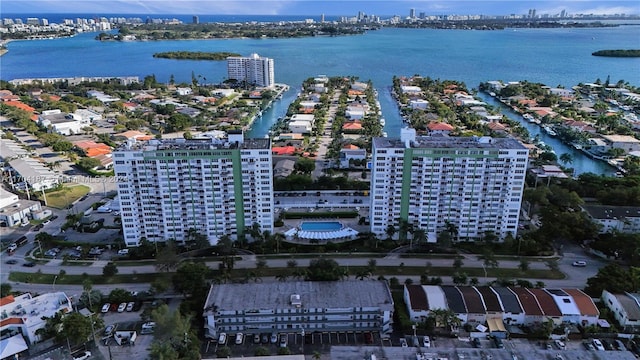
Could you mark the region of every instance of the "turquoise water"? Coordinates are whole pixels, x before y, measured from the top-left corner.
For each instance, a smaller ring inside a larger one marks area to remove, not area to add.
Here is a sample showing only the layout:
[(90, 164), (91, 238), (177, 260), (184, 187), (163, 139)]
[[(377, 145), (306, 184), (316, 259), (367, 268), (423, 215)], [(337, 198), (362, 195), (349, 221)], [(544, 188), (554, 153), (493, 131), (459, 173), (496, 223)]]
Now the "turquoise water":
[[(286, 112), (288, 106), (300, 90), (301, 81), (319, 74), (331, 76), (356, 76), (363, 80), (371, 80), (378, 91), (383, 114), (386, 120), (385, 130), (390, 137), (397, 137), (402, 124), (395, 102), (389, 91), (393, 76), (409, 76), (417, 74), (434, 78), (460, 80), (473, 89), (481, 82), (491, 80), (540, 82), (551, 86), (562, 85), (566, 87), (609, 77), (613, 83), (621, 79), (640, 87), (640, 59), (595, 57), (590, 54), (596, 50), (640, 48), (640, 26), (624, 26), (612, 28), (570, 29), (509, 29), (501, 31), (476, 31), (413, 29), (383, 29), (358, 36), (301, 38), (291, 39), (245, 39), (142, 42), (99, 42), (93, 39), (96, 34), (83, 34), (73, 38), (31, 41), (16, 41), (8, 44), (9, 52), (0, 58), (0, 78), (4, 80), (33, 77), (105, 76), (155, 75), (160, 82), (167, 82), (173, 73), (177, 82), (190, 82), (192, 73), (202, 76), (202, 82), (216, 83), (223, 81), (227, 75), (226, 62), (216, 62), (158, 59), (152, 57), (153, 53), (167, 51), (228, 51), (247, 55), (254, 53), (274, 59), (276, 81), (290, 85), (292, 89), (255, 123), (247, 136), (264, 137), (273, 123)], [(586, 158), (573, 163), (578, 173), (587, 172), (603, 173), (611, 170), (608, 166)], [(584, 156), (577, 153), (576, 160)]]
[(302, 222), (300, 226), (300, 230), (307, 231), (336, 231), (342, 229), (342, 224), (339, 222)]

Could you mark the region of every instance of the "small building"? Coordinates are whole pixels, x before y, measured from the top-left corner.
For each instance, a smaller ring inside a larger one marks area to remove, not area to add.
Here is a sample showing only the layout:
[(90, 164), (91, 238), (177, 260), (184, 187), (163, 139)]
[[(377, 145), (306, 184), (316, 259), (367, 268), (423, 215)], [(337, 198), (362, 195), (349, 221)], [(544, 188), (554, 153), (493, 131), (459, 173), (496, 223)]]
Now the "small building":
[(481, 295), (472, 287), (468, 286), (457, 286), (457, 288), (462, 295), (465, 305), (467, 309), (467, 322), (473, 325), (484, 324), (486, 320), (486, 310), (483, 303)]
[(30, 345), (43, 340), (37, 330), (44, 328), (46, 323), (43, 317), (53, 317), (57, 312), (68, 313), (73, 310), (71, 301), (64, 292), (52, 292), (33, 297), (29, 292), (18, 296), (9, 295), (0, 299), (0, 314), (2, 314), (0, 321), (0, 332), (11, 336), (21, 334), (26, 342)]
[(60, 176), (55, 173), (38, 161), (32, 158), (19, 158), (9, 162), (9, 164), (14, 171), (17, 179), (24, 184), (22, 185), (14, 183), (14, 187), (22, 187), (21, 190), (25, 190), (26, 186), (28, 186), (35, 191), (39, 191), (54, 188), (60, 181)]
[(426, 292), (421, 285), (404, 285), (404, 298), (407, 308), (409, 315), (410, 320), (415, 322), (420, 321), (426, 320), (429, 315), (429, 304), (427, 298)]
[(361, 149), (354, 145), (348, 145), (343, 148), (340, 151), (339, 157), (340, 161), (340, 168), (346, 168), (351, 167), (350, 160), (364, 160), (368, 157), (365, 149)]
[(563, 321), (563, 314), (550, 294), (544, 290), (540, 289), (528, 289), (529, 292), (534, 295), (542, 311), (545, 318), (544, 321), (552, 320), (555, 325), (560, 325)]
[(81, 133), (83, 128), (91, 125), (91, 121), (83, 118), (78, 118), (72, 114), (63, 113), (58, 109), (54, 110), (49, 110), (45, 111), (40, 115), (38, 117), (38, 121), (40, 125), (51, 129), (51, 131), (55, 132), (61, 135), (71, 135)]
[(39, 218), (37, 214), (42, 212), (40, 201), (21, 199), (15, 194), (0, 188), (0, 225), (10, 227), (27, 223), (31, 219)]
[(591, 219), (598, 224), (601, 225), (600, 233), (604, 233), (616, 231), (624, 233), (640, 233), (640, 207), (626, 206), (592, 205), (584, 205), (582, 207), (588, 214)]
[(187, 87), (180, 87), (176, 88), (176, 95), (181, 96), (185, 96), (190, 95), (194, 92), (193, 91), (191, 88)]
[(446, 123), (440, 122), (430, 122), (427, 126), (428, 132), (429, 130), (429, 135), (434, 135), (438, 134), (445, 135), (449, 135), (454, 129), (455, 128), (451, 125)]
[(390, 334), (394, 308), (393, 301), (389, 287), (385, 281), (369, 281), (347, 280), (345, 281), (327, 281), (309, 282), (301, 281), (252, 283), (242, 284), (220, 284), (212, 285), (204, 305), (205, 337), (216, 339), (221, 332), (231, 333), (242, 332), (246, 334), (257, 334), (265, 332), (295, 333), (334, 332), (349, 332), (360, 333), (373, 331), (382, 334)]
[(422, 94), (422, 89), (418, 86), (403, 85), (401, 88), (402, 93), (409, 95), (418, 95)]
[(445, 285), (440, 287), (445, 296), (448, 306), (448, 308), (454, 312), (456, 316), (460, 319), (462, 323), (466, 323), (468, 320), (468, 311), (462, 295), (457, 287), (449, 285)]
[(277, 162), (276, 163), (274, 167), (273, 174), (275, 178), (284, 178), (288, 176), (293, 172), (295, 164), (295, 160), (285, 159), (284, 159)]
[(291, 121), (288, 125), (290, 132), (294, 133), (303, 134), (310, 134), (312, 130), (312, 124), (310, 121), (304, 120), (298, 120), (296, 121)]
[(614, 317), (622, 327), (622, 331), (634, 333), (640, 332), (640, 294), (634, 293), (627, 293), (615, 294), (608, 291), (604, 290), (601, 297), (604, 305), (610, 310)]

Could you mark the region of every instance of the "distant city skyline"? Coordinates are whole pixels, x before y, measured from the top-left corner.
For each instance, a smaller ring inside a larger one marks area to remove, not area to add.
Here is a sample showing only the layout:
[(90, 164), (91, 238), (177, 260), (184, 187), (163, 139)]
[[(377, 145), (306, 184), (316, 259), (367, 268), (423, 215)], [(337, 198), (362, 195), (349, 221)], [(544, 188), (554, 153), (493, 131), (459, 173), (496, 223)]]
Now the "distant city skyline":
[(640, 14), (640, 2), (636, 0), (594, 1), (571, 0), (567, 1), (544, 1), (508, 0), (486, 1), (428, 0), (404, 1), (372, 0), (344, 0), (340, 1), (298, 0), (238, 0), (234, 1), (216, 0), (74, 0), (67, 1), (52, 0), (2, 0), (2, 14), (62, 14), (66, 13), (89, 14), (137, 14), (160, 15), (182, 14), (205, 15), (302, 15), (353, 16), (361, 12), (368, 15), (385, 16), (398, 15), (402, 17), (408, 17), (411, 9), (415, 9), (416, 15), (423, 13), (427, 15), (445, 15), (449, 14), (464, 15), (472, 14), (491, 15), (527, 14), (530, 9), (536, 9), (536, 14), (541, 15), (546, 14), (555, 15), (564, 11), (568, 14), (593, 14), (598, 15), (629, 14)]

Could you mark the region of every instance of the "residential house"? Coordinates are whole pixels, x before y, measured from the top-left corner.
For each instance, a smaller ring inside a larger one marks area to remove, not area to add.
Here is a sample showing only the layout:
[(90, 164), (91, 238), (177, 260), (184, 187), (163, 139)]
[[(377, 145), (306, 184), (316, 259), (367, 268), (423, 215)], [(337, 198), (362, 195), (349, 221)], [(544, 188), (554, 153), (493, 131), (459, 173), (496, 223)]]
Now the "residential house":
[(581, 324), (581, 313), (579, 308), (573, 297), (561, 289), (547, 289), (549, 288), (543, 290), (550, 295), (554, 301), (558, 309), (560, 310), (562, 318), (562, 322), (566, 322), (574, 324)]
[(83, 128), (91, 125), (91, 121), (87, 119), (82, 119), (77, 117), (72, 114), (63, 113), (60, 109), (43, 111), (40, 116), (39, 114), (38, 121), (40, 125), (51, 129), (52, 131), (62, 135), (69, 135), (81, 133)]
[(626, 135), (601, 135), (602, 138), (606, 143), (609, 149), (614, 148), (620, 149), (624, 150), (625, 155), (626, 154), (633, 151), (640, 151), (640, 140), (639, 140), (632, 136)]
[(481, 295), (471, 286), (457, 286), (458, 291), (462, 294), (463, 299), (467, 309), (467, 322), (473, 325), (480, 324), (484, 324), (486, 320), (486, 310), (483, 303)]
[(0, 225), (8, 227), (12, 227), (26, 223), (30, 220), (43, 218), (40, 201), (21, 199), (15, 194), (8, 191), (3, 188), (0, 188)]
[(546, 321), (546, 317), (537, 300), (535, 296), (525, 288), (519, 287), (510, 287), (509, 289), (517, 296), (519, 304), (523, 310), (524, 314), (524, 324), (542, 323)]
[(560, 325), (563, 321), (563, 314), (556, 304), (553, 297), (549, 293), (542, 289), (528, 289), (529, 292), (534, 295), (542, 311), (545, 318), (544, 321), (552, 320), (555, 325)]
[(293, 171), (295, 167), (295, 161), (290, 159), (284, 159), (276, 162), (273, 172), (275, 178), (284, 178), (290, 175)]
[(409, 101), (409, 107), (414, 110), (425, 110), (429, 107), (429, 103), (427, 100), (421, 99), (413, 99)]
[(430, 122), (427, 126), (428, 131), (431, 136), (439, 134), (444, 135), (449, 135), (454, 129), (455, 128), (451, 125), (443, 122)]
[(350, 168), (350, 160), (363, 160), (367, 158), (367, 154), (365, 149), (361, 149), (354, 145), (347, 145), (340, 150), (339, 159), (341, 168)]
[(415, 96), (422, 95), (422, 89), (418, 86), (402, 85), (401, 88), (402, 93), (411, 96)]
[(26, 190), (26, 186), (35, 191), (40, 191), (55, 188), (60, 181), (60, 175), (55, 173), (38, 161), (32, 158), (19, 158), (9, 161), (9, 164), (13, 170), (15, 175), (18, 179), (18, 183), (14, 183), (13, 186), (22, 190)]
[(445, 296), (449, 309), (453, 311), (463, 324), (468, 322), (468, 310), (463, 297), (461, 293), (457, 287), (449, 285), (440, 286)]
[(407, 306), (409, 317), (412, 322), (423, 322), (429, 317), (429, 313), (430, 309), (426, 291), (424, 290), (422, 285), (404, 285), (404, 299)]
[(634, 233), (640, 233), (640, 207), (626, 206), (592, 205), (584, 205), (583, 208), (588, 214), (593, 221), (601, 226), (600, 233), (605, 233), (614, 231), (633, 234)]
[(571, 296), (576, 304), (579, 310), (580, 314), (580, 322), (583, 326), (588, 325), (593, 325), (597, 324), (600, 313), (592, 298), (580, 290), (578, 289), (563, 289), (563, 291)]
[(503, 318), (504, 322), (508, 325), (513, 324), (521, 324), (525, 323), (525, 313), (517, 295), (508, 288), (504, 287), (492, 287), (491, 289), (497, 296), (501, 306), (503, 310)]
[(84, 123), (92, 123), (95, 121), (99, 121), (103, 119), (102, 115), (94, 111), (87, 109), (77, 109), (73, 114), (75, 119), (76, 119)]
[(346, 133), (357, 133), (361, 131), (362, 129), (362, 125), (359, 121), (356, 121), (352, 122), (345, 122), (342, 127), (342, 130)]
[(293, 133), (306, 134), (310, 134), (313, 128), (312, 124), (313, 123), (307, 120), (297, 120), (293, 121), (290, 121), (288, 124), (289, 130)]

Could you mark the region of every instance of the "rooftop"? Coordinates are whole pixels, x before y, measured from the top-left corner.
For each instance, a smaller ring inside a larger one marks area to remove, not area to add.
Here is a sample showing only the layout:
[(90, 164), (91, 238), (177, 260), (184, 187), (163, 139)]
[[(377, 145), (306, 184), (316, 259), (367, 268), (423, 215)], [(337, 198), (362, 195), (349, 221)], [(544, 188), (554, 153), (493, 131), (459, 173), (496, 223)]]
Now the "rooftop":
[(632, 136), (626, 135), (601, 135), (602, 138), (610, 142), (617, 142), (636, 143), (640, 143), (640, 140), (639, 140)]
[(629, 217), (640, 217), (640, 207), (624, 206), (593, 205), (584, 205), (583, 207), (589, 214), (592, 218), (599, 219), (623, 219)]
[(460, 291), (462, 295), (469, 313), (478, 314), (484, 314), (486, 310), (483, 304), (482, 299), (480, 295), (473, 287), (467, 286), (457, 286), (458, 290)]
[(540, 306), (544, 313), (544, 315), (556, 317), (562, 316), (563, 314), (550, 294), (541, 289), (528, 289), (536, 298)]
[(213, 285), (210, 290), (205, 304), (205, 308), (216, 306), (220, 310), (236, 310), (281, 309), (296, 308), (290, 304), (290, 295), (299, 294), (303, 308), (342, 308), (365, 307), (378, 307), (387, 311), (393, 311), (393, 301), (387, 283), (382, 281), (349, 281), (315, 282), (296, 281), (294, 282), (271, 282), (240, 284), (225, 284)]
[(453, 310), (456, 313), (467, 313), (467, 309), (462, 295), (458, 289), (454, 286), (444, 286), (440, 286), (445, 295), (448, 305), (449, 309)]
[(481, 295), (487, 312), (502, 312), (503, 310), (499, 300), (496, 294), (492, 291), (490, 287), (474, 287)]
[(544, 314), (538, 303), (535, 296), (526, 289), (519, 287), (510, 287), (509, 289), (516, 294), (524, 312), (528, 315), (539, 316)]
[(572, 296), (579, 310), (581, 315), (586, 316), (599, 316), (600, 313), (598, 309), (591, 298), (586, 294), (580, 290), (576, 289), (563, 289), (566, 293)]
[(425, 293), (421, 285), (405, 285), (406, 288), (409, 295), (410, 305), (412, 310), (418, 310), (429, 311), (429, 306), (428, 301)]
[[(436, 136), (423, 136), (421, 137), (416, 137), (416, 141), (411, 143), (411, 148), (433, 148), (438, 149), (442, 148), (459, 149), (493, 149), (497, 150), (502, 149), (517, 149), (528, 150), (525, 146), (515, 139), (510, 137), (500, 138), (491, 138), (491, 141), (481, 141), (482, 138), (472, 137), (458, 137)], [(373, 139), (376, 148), (404, 148), (404, 142), (399, 138), (392, 138), (381, 137)]]
[(159, 140), (155, 139), (142, 143), (132, 143), (129, 147), (125, 146), (118, 149), (120, 151), (153, 151), (176, 150), (214, 150), (237, 149), (270, 149), (270, 139), (263, 138), (253, 139), (246, 139), (242, 142), (231, 142), (214, 138), (208, 139), (191, 139), (175, 138), (173, 139), (165, 139)]
[(620, 303), (627, 314), (627, 318), (631, 321), (636, 321), (640, 320), (640, 306), (634, 297), (633, 297), (628, 294), (614, 294), (614, 295)]

